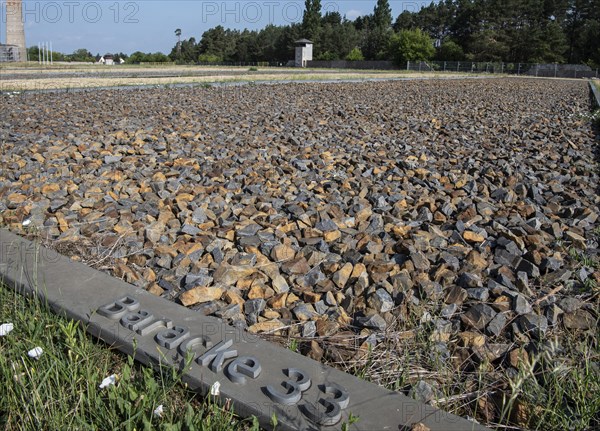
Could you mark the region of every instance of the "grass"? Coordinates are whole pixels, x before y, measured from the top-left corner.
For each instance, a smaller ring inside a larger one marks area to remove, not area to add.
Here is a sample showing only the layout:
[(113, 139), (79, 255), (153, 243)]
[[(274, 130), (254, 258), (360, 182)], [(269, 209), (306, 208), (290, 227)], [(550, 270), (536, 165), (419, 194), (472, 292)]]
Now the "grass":
[[(323, 81), (335, 81), (345, 79), (358, 80), (363, 79), (386, 78), (424, 77), (437, 78), (455, 76), (478, 76), (470, 73), (420, 72), (401, 70), (368, 70), (307, 68), (309, 69), (287, 68), (252, 67), (248, 68), (231, 66), (224, 67), (198, 66), (157, 66), (135, 65), (118, 66), (88, 65), (58, 65), (41, 67), (36, 63), (24, 63), (17, 65), (11, 63), (0, 67), (0, 71), (4, 70), (8, 71), (15, 67), (20, 67), (19, 73), (27, 73), (27, 78), (11, 79), (5, 76), (0, 87), (0, 92), (40, 91), (62, 89), (150, 86), (170, 86), (196, 84), (204, 82), (218, 83), (237, 82), (247, 82), (256, 80), (273, 81), (283, 81), (287, 80), (298, 81), (312, 80)], [(188, 75), (176, 77), (130, 77), (125, 74), (133, 71), (141, 72), (146, 69), (154, 71), (159, 69), (176, 73), (180, 71), (195, 71), (210, 70), (212, 75)], [(111, 77), (85, 76), (87, 71), (97, 73), (99, 70), (118, 74)], [(60, 76), (61, 72), (70, 73), (75, 70), (82, 71), (81, 76), (76, 77)], [(220, 71), (235, 71), (242, 74), (233, 77)], [(52, 78), (47, 77), (48, 70), (53, 72)], [(124, 76), (118, 76), (122, 72)]]
[[(233, 429), (258, 430), (257, 420), (237, 418), (232, 411), (220, 407), (210, 398), (200, 398), (185, 388), (178, 371), (168, 367), (156, 371), (135, 363), (133, 358), (120, 353), (89, 337), (79, 323), (55, 315), (37, 299), (23, 297), (0, 284), (0, 323), (13, 323), (14, 330), (0, 339), (0, 430), (85, 430), (108, 429), (131, 430), (229, 430)], [(117, 383), (104, 389), (98, 388), (103, 379), (113, 374), (117, 376)], [(27, 356), (27, 352), (37, 346), (44, 350), (38, 361)], [(154, 413), (161, 404), (164, 408), (161, 417)]]
[(465, 417), (473, 417), (492, 429), (529, 430), (565, 430), (590, 431), (600, 429), (600, 351), (597, 334), (587, 333), (565, 333), (561, 330), (549, 331), (547, 339), (531, 343), (526, 349), (518, 350), (521, 356), (515, 366), (510, 367), (508, 356), (493, 360), (482, 359), (472, 354), (462, 357), (460, 351), (448, 352), (440, 351), (435, 326), (430, 322), (422, 322), (415, 312), (408, 321), (399, 322), (394, 330), (388, 332), (382, 342), (359, 359), (355, 358), (332, 364), (364, 379), (410, 395), (409, 389), (422, 379), (433, 387), (434, 395), (431, 403), (444, 410)]

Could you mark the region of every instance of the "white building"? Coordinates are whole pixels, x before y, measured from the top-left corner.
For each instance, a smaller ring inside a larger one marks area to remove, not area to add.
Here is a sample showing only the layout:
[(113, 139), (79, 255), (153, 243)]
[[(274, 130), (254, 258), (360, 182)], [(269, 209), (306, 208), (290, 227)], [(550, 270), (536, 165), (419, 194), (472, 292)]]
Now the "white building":
[(313, 44), (310, 40), (304, 39), (300, 39), (295, 42), (295, 67), (306, 67), (308, 61), (313, 61)]
[(114, 65), (114, 59), (112, 55), (108, 54), (107, 54), (103, 56), (102, 56), (98, 62), (102, 64), (109, 65)]

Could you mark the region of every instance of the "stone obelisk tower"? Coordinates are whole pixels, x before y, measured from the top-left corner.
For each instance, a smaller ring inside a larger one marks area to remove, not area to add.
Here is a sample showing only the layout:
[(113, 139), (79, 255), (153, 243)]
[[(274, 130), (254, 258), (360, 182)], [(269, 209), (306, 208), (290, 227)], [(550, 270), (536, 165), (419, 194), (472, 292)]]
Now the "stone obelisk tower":
[(14, 52), (14, 59), (17, 61), (27, 61), (27, 55), (25, 39), (25, 34), (22, 9), (22, 0), (6, 0), (6, 45), (15, 45), (18, 49), (18, 52)]

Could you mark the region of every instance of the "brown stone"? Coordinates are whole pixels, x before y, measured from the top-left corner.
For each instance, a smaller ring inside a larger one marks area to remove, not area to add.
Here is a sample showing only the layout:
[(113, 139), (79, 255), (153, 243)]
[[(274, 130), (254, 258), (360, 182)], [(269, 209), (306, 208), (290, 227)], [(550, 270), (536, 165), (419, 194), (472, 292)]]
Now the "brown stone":
[(483, 236), (472, 231), (467, 230), (463, 233), (463, 237), (467, 242), (476, 243), (481, 243), (486, 240)]
[(182, 293), (179, 297), (180, 301), (184, 306), (188, 306), (193, 305), (198, 303), (202, 303), (220, 299), (222, 295), (224, 290), (219, 287), (200, 287), (194, 288)]
[(563, 324), (567, 329), (588, 330), (596, 326), (597, 322), (593, 315), (585, 309), (580, 309), (570, 313), (563, 313)]
[(322, 294), (313, 292), (307, 291), (303, 293), (304, 301), (308, 303), (313, 303), (313, 304), (317, 302), (321, 299), (321, 295)]
[(55, 183), (52, 183), (48, 184), (42, 185), (41, 192), (44, 195), (48, 195), (56, 192), (60, 190), (61, 188), (60, 184)]
[(261, 333), (265, 332), (272, 333), (277, 332), (277, 330), (282, 328), (285, 326), (280, 320), (274, 319), (275, 320), (270, 320), (259, 322), (249, 327), (248, 331), (252, 333)]
[(163, 294), (164, 293), (164, 289), (163, 289), (156, 283), (151, 283), (146, 290), (150, 293), (156, 296), (159, 296)]
[(247, 265), (234, 266), (227, 264), (221, 264), (217, 269), (213, 275), (214, 281), (220, 283), (227, 285), (234, 285), (240, 280), (250, 276), (258, 271), (254, 267)]
[(466, 347), (480, 347), (484, 345), (486, 341), (485, 335), (476, 332), (466, 331), (458, 334), (460, 341), (460, 345)]
[(286, 261), (295, 258), (295, 252), (293, 248), (284, 244), (280, 244), (272, 248), (271, 255), (272, 259), (278, 262)]
[(335, 284), (341, 289), (343, 289), (348, 281), (350, 277), (353, 272), (353, 265), (348, 262), (343, 265), (341, 269), (334, 273), (332, 279)]
[(233, 291), (229, 290), (224, 293), (223, 297), (225, 301), (229, 304), (239, 304), (237, 305), (243, 306), (245, 302), (243, 298), (238, 294)]
[(307, 351), (306, 356), (316, 361), (320, 362), (323, 357), (324, 353), (323, 349), (321, 347), (318, 343), (317, 341), (311, 340), (309, 346), (308, 353)]
[(277, 294), (270, 298), (267, 302), (268, 306), (274, 309), (280, 309), (285, 307), (286, 303), (287, 295), (289, 294), (285, 293), (279, 293), (281, 294)]

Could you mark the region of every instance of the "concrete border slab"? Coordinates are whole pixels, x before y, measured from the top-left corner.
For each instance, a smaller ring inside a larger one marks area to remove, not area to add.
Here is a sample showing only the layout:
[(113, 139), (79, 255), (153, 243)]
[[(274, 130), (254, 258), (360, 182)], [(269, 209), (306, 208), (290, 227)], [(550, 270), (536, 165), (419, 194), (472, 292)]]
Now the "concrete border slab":
[(220, 383), (220, 403), (230, 399), (237, 414), (243, 417), (256, 416), (263, 427), (270, 428), (270, 417), (275, 414), (278, 420), (278, 430), (339, 430), (344, 423), (348, 424), (350, 414), (360, 419), (347, 429), (360, 430), (411, 430), (411, 425), (421, 422), (433, 431), (451, 431), (486, 430), (483, 426), (416, 401), (400, 393), (387, 390), (263, 340), (254, 335), (151, 294), (26, 240), (5, 230), (0, 230), (0, 273), (4, 284), (26, 294), (37, 294), (56, 312), (82, 322), (89, 333), (149, 366), (170, 365), (185, 369), (184, 380), (194, 390), (206, 395), (215, 381)]
[(595, 101), (595, 103), (596, 107), (600, 108), (600, 90), (594, 85), (594, 81), (590, 79), (589, 83), (592, 95), (592, 97)]

